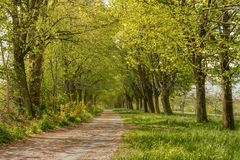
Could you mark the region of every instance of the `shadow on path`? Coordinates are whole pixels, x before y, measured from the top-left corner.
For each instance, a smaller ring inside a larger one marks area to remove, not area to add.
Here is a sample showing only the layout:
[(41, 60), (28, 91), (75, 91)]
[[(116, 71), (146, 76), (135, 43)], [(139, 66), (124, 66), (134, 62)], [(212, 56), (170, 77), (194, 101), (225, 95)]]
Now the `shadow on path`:
[(105, 110), (100, 116), (95, 118), (89, 122), (76, 125), (77, 126), (72, 127), (54, 130), (50, 132), (45, 133), (31, 137), (25, 140), (22, 140), (14, 144), (8, 146), (0, 150), (0, 159), (3, 160), (68, 160), (108, 160), (118, 148), (124, 128), (122, 120), (120, 116), (110, 110)]

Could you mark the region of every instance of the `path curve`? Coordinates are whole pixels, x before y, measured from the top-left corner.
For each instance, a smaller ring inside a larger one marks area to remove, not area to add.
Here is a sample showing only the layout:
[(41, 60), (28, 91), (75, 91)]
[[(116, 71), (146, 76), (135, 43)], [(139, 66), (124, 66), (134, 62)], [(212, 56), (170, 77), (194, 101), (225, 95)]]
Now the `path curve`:
[(53, 130), (53, 131), (34, 136), (24, 140), (20, 140), (20, 141), (0, 149), (0, 159), (3, 160), (108, 160), (118, 148), (120, 143), (122, 133), (124, 129), (122, 120), (120, 116), (110, 110), (106, 110), (99, 116), (94, 118), (89, 122), (76, 125), (75, 126), (66, 128)]

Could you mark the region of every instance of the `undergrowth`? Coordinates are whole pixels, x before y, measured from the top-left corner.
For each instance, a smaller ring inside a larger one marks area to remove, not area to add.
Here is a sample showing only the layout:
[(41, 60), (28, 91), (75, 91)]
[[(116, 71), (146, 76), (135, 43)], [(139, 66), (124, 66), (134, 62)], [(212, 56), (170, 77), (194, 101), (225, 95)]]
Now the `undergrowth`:
[(70, 106), (62, 106), (60, 113), (56, 114), (57, 113), (52, 113), (44, 114), (40, 119), (28, 120), (16, 122), (10, 125), (5, 123), (0, 123), (0, 145), (1, 145), (12, 142), (12, 141), (26, 137), (31, 135), (36, 134), (47, 131), (51, 129), (53, 129), (72, 125), (76, 123), (84, 122), (101, 112), (102, 112), (102, 108), (97, 106), (93, 107), (89, 109), (82, 107), (78, 111), (76, 108), (71, 111), (64, 110), (64, 108), (68, 108)]

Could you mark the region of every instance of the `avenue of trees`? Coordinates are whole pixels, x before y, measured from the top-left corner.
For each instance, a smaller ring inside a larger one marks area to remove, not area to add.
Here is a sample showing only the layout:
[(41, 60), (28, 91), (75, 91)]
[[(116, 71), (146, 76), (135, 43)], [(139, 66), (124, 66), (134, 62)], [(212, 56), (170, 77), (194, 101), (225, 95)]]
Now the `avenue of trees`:
[(61, 105), (72, 103), (71, 107), (78, 104), (91, 107), (97, 103), (100, 93), (111, 87), (110, 85), (114, 79), (114, 69), (111, 65), (116, 48), (112, 39), (117, 21), (107, 12), (108, 8), (100, 1), (70, 0), (0, 0), (0, 35), (1, 71), (1, 120), (4, 113), (15, 115), (23, 115), (31, 119), (40, 118), (43, 111), (58, 113)]
[[(85, 105), (89, 107), (94, 106), (97, 102), (113, 104), (117, 107), (127, 107), (131, 109), (135, 108), (147, 112), (158, 113), (162, 111), (167, 115), (173, 114), (171, 103), (171, 98), (175, 96), (184, 97), (195, 87), (197, 122), (207, 122), (206, 83), (211, 82), (221, 86), (223, 123), (226, 129), (235, 129), (234, 120), (233, 93), (233, 86), (238, 83), (240, 55), (239, 35), (240, 29), (240, 3), (236, 0), (114, 0), (110, 1), (92, 0), (0, 0), (0, 46), (1, 62), (0, 71), (1, 113), (21, 114), (30, 118), (36, 118), (41, 117), (42, 109), (58, 113), (60, 105), (71, 103)], [(160, 109), (160, 103), (164, 109)]]
[(222, 90), (222, 110), (224, 127), (230, 129), (234, 129), (234, 118), (232, 89), (234, 84), (238, 82), (239, 70), (239, 20), (240, 16), (239, 11), (240, 5), (238, 1), (212, 0), (202, 0), (198, 1), (192, 0), (170, 0), (166, 1), (162, 0), (119, 0), (115, 1), (118, 15), (120, 19), (119, 31), (117, 35), (117, 45), (122, 51), (122, 56), (126, 62), (126, 66), (129, 71), (126, 78), (125, 91), (123, 96), (119, 97), (118, 104), (125, 103), (129, 108), (133, 108), (132, 102), (135, 101), (138, 109), (142, 109), (146, 112), (160, 113), (159, 102), (159, 98), (162, 104), (164, 113), (168, 115), (173, 114), (170, 102), (171, 95), (183, 95), (191, 90), (191, 86), (195, 85), (196, 107), (197, 122), (208, 122), (206, 100), (206, 82), (210, 81), (221, 86)]

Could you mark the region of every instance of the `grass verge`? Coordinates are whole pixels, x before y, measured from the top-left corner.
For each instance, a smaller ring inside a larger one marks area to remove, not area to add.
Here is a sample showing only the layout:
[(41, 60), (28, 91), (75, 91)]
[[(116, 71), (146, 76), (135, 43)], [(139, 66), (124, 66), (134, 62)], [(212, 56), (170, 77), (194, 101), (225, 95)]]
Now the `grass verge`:
[(137, 126), (137, 128), (126, 132), (123, 136), (123, 145), (113, 158), (115, 160), (240, 160), (240, 121), (236, 119), (237, 131), (230, 131), (224, 130), (221, 126), (221, 117), (217, 117), (211, 116), (209, 122), (205, 124), (196, 123), (196, 118), (192, 115), (181, 115), (179, 114), (171, 116), (159, 115), (123, 109), (118, 109), (114, 111), (122, 115), (125, 120), (125, 123)]

